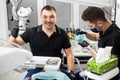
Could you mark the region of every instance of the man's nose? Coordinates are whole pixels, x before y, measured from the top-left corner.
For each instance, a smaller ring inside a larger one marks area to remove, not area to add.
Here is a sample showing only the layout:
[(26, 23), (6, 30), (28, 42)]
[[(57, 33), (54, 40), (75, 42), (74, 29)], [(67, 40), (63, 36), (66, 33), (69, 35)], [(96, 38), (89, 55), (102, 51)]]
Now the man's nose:
[(47, 22), (51, 21), (50, 20), (50, 18), (47, 18)]

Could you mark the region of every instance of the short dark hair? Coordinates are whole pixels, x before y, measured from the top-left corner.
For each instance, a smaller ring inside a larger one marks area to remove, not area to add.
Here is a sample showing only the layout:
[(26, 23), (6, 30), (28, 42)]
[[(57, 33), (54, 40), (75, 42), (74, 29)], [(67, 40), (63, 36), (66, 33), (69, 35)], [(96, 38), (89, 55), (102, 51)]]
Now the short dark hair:
[(48, 5), (44, 6), (41, 10), (41, 14), (43, 10), (46, 10), (51, 11), (52, 10), (56, 12), (56, 10), (53, 6)]
[(96, 22), (94, 21), (101, 20), (106, 21), (108, 19), (105, 18), (105, 14), (103, 10), (101, 8), (97, 7), (89, 6), (88, 8), (83, 11), (82, 18), (84, 21), (88, 21), (87, 20), (91, 22)]

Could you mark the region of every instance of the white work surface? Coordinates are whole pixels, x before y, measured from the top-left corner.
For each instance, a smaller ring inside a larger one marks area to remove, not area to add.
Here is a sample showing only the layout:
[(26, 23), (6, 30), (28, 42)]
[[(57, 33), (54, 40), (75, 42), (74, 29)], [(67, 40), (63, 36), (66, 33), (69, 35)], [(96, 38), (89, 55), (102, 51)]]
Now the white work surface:
[[(91, 54), (88, 51), (87, 49), (80, 46), (75, 40), (72, 39), (70, 39), (71, 44), (72, 45), (71, 48), (72, 48), (72, 51), (75, 58), (78, 58), (81, 62), (85, 62), (86, 63), (91, 56)], [(67, 56), (64, 54), (64, 56)], [(64, 52), (63, 52), (64, 53)], [(66, 58), (66, 57), (65, 57)]]
[(70, 40), (72, 46), (72, 50), (75, 57), (80, 57), (78, 56), (82, 57), (83, 55), (83, 57), (87, 56), (91, 56), (91, 55), (88, 51), (88, 50), (84, 48), (77, 44), (78, 43), (74, 40)]

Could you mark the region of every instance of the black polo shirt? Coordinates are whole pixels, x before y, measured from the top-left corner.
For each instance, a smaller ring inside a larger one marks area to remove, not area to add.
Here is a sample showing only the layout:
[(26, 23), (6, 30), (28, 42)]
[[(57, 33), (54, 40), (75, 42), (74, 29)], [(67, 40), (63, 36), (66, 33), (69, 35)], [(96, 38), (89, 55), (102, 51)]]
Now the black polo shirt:
[(42, 25), (36, 27), (34, 27), (30, 29), (29, 29), (22, 34), (21, 37), (24, 41), (25, 43), (29, 42), (31, 50), (34, 56), (46, 56), (61, 57), (62, 59), (63, 54), (61, 52), (62, 48), (65, 49), (70, 48), (71, 46), (69, 39), (66, 32), (63, 29), (56, 26), (56, 30), (49, 38), (42, 30)]
[(98, 47), (101, 48), (105, 48), (107, 46), (113, 46), (114, 41), (113, 43), (114, 39), (114, 37), (116, 32), (120, 30), (119, 29), (115, 23), (114, 23), (106, 30), (108, 31), (105, 31), (104, 35), (103, 32), (98, 33), (100, 34), (100, 37), (98, 43)]
[(114, 43), (112, 51), (113, 54), (120, 56), (120, 31), (118, 31), (115, 36)]
[(118, 66), (120, 70), (120, 31), (118, 31), (115, 36), (113, 48), (112, 47), (111, 53), (117, 56), (118, 58)]

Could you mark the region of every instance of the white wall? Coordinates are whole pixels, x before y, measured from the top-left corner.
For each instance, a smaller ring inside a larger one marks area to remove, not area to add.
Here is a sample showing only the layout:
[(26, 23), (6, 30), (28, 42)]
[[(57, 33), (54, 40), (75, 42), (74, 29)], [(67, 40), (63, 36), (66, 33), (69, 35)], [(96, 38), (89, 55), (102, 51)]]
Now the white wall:
[(73, 7), (72, 5), (73, 9), (73, 18), (72, 16), (73, 20), (73, 24), (75, 28), (75, 29), (80, 27), (79, 22), (80, 24), (80, 18), (79, 14), (80, 10), (79, 12), (80, 8), (79, 10), (79, 4), (77, 3), (73, 3)]
[(46, 0), (37, 0), (37, 13), (38, 17), (37, 15), (38, 19), (38, 24), (40, 25), (41, 24), (40, 19), (40, 12), (44, 5), (45, 7), (46, 3)]
[(117, 0), (118, 5), (119, 3), (117, 10), (116, 19), (116, 23), (120, 28), (120, 0)]
[(8, 26), (7, 15), (6, 4), (6, 0), (0, 0), (0, 40), (1, 38), (7, 40), (8, 38)]

